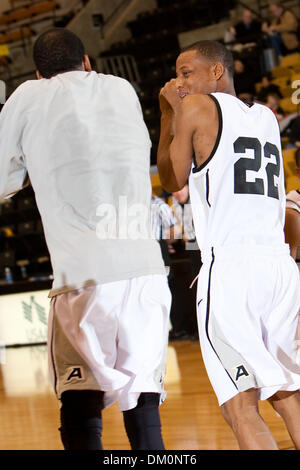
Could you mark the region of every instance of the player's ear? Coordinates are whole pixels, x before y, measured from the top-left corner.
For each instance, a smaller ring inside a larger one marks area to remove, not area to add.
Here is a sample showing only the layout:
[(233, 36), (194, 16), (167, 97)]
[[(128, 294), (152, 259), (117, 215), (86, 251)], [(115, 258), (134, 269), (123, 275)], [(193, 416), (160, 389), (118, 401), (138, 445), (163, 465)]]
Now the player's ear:
[(88, 55), (84, 55), (83, 63), (84, 67), (84, 70), (91, 73), (92, 69)]
[(212, 66), (212, 71), (214, 80), (219, 80), (223, 75), (225, 70), (223, 64), (219, 62), (218, 62)]
[(36, 78), (39, 80), (43, 78), (39, 71), (37, 69), (35, 73), (36, 73)]

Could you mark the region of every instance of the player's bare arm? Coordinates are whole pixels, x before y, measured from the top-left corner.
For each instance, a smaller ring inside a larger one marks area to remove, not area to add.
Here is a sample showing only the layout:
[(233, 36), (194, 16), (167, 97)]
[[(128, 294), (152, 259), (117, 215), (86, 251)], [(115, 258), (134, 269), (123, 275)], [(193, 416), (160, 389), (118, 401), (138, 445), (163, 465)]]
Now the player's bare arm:
[(161, 118), (161, 131), (158, 152), (157, 163), (161, 181), (164, 188), (171, 192), (178, 191), (186, 184), (191, 168), (194, 155), (197, 166), (201, 165), (209, 156), (215, 143), (218, 131), (218, 118), (216, 106), (210, 97), (200, 94), (188, 95), (183, 98), (179, 98), (176, 80), (172, 80), (163, 87), (160, 94)]
[(285, 241), (290, 245), (290, 249), (291, 255), (296, 260), (297, 249), (300, 245), (300, 215), (295, 209), (291, 208), (286, 208), (285, 229), (284, 227), (285, 235)]

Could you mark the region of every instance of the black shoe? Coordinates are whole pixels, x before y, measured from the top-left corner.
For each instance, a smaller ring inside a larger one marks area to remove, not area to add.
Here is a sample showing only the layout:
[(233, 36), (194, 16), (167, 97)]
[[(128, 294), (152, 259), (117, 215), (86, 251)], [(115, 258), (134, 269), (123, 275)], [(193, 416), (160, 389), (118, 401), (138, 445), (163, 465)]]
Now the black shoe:
[(169, 341), (181, 341), (188, 340), (190, 339), (190, 335), (185, 331), (184, 330), (176, 332), (176, 331), (171, 330), (169, 334)]
[(199, 336), (198, 332), (196, 333), (194, 333), (190, 335), (190, 340), (193, 341), (199, 341)]

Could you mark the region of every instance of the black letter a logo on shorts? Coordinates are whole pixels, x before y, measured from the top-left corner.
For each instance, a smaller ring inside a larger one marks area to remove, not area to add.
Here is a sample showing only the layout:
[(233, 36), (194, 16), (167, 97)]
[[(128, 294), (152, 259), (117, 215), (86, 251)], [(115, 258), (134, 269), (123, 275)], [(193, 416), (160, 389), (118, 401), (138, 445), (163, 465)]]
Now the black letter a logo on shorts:
[(249, 376), (249, 374), (243, 365), (239, 365), (241, 366), (237, 366), (237, 371), (235, 379), (237, 382), (239, 378), (243, 376)]
[(74, 367), (69, 369), (67, 378), (66, 380), (67, 382), (71, 380), (72, 379), (82, 380), (83, 378), (82, 368), (79, 365), (78, 367)]

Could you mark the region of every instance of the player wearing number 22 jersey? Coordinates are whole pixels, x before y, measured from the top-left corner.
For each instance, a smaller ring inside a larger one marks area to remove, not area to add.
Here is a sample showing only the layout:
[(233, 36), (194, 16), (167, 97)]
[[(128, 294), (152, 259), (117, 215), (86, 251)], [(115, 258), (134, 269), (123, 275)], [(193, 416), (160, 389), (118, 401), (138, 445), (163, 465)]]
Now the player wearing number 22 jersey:
[(254, 387), (259, 389), (260, 399), (266, 399), (279, 390), (297, 390), (300, 385), (299, 366), (290, 367), (297, 354), (296, 326), (299, 303), (299, 278), (296, 265), (290, 257), (288, 247), (284, 242), (285, 197), (283, 167), (279, 128), (275, 117), (269, 109), (259, 104), (246, 104), (235, 97), (224, 93), (215, 93), (210, 95), (217, 107), (219, 119), (219, 130), (214, 149), (203, 165), (193, 166), (189, 180), (194, 222), (204, 266), (198, 282), (199, 321), (203, 355), (209, 375), (221, 405), (239, 392)]
[(299, 272), (284, 240), (285, 199), (283, 166), (279, 127), (274, 114), (264, 105), (243, 102), (235, 96), (233, 81), (233, 60), (230, 52), (219, 43), (212, 41), (201, 41), (183, 50), (177, 59), (176, 67), (177, 77), (166, 84), (160, 92), (161, 130), (158, 152), (158, 167), (162, 183), (166, 190), (175, 191), (183, 187), (188, 178), (195, 230), (203, 264), (198, 278), (197, 297), (199, 335), (203, 360), (226, 421), (231, 425), (241, 449), (277, 449), (277, 444), (258, 411), (258, 400), (270, 398), (271, 403), (283, 418), (296, 448), (300, 448), (300, 356), (299, 351), (300, 339), (298, 330), (300, 297)]

